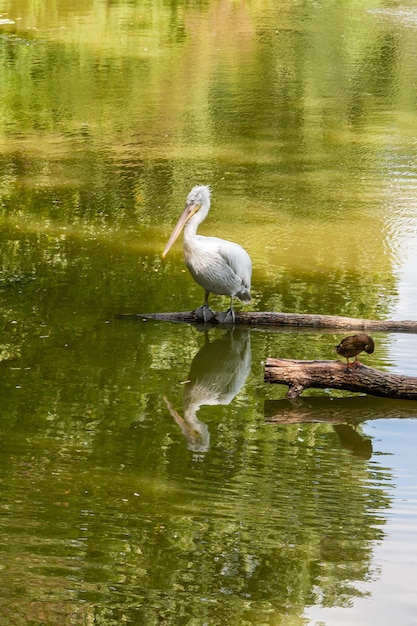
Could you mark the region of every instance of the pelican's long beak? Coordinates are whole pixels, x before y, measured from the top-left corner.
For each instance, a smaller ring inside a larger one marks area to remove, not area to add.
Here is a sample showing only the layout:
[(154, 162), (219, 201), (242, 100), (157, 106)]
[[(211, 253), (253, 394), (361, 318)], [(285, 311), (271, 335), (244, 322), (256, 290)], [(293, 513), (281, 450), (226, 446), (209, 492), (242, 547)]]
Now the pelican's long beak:
[(200, 203), (187, 203), (182, 214), (179, 219), (166, 245), (161, 258), (165, 258), (165, 257), (180, 234), (185, 225), (188, 221), (199, 209), (201, 205)]

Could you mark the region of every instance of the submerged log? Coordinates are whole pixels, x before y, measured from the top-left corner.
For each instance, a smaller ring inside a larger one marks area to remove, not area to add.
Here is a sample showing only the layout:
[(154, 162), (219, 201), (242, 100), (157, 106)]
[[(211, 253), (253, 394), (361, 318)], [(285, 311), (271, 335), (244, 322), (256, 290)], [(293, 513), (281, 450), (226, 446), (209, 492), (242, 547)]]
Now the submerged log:
[(265, 365), (264, 378), (266, 382), (288, 385), (287, 398), (296, 398), (307, 388), (319, 388), (323, 389), (330, 388), (368, 394), (381, 397), (411, 400), (417, 400), (417, 377), (412, 377), (387, 373), (359, 364), (350, 367), (340, 361), (307, 361), (267, 358)]
[[(280, 326), (304, 328), (318, 328), (348, 331), (358, 330), (417, 333), (417, 321), (409, 320), (402, 321), (392, 320), (372, 320), (329, 315), (306, 314), (271, 312), (235, 312), (235, 323), (241, 325), (264, 326), (269, 327)], [(203, 323), (196, 315), (194, 311), (187, 312), (147, 313), (120, 314), (116, 316), (121, 319), (140, 320), (154, 320), (189, 323)], [(214, 324), (221, 323), (221, 314), (217, 314), (217, 318), (206, 324)]]

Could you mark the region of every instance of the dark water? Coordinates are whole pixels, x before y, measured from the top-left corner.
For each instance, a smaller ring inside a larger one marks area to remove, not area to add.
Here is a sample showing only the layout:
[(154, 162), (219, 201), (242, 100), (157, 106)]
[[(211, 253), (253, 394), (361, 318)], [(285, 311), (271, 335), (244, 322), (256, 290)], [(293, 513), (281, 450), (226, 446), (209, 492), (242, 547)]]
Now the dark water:
[[(179, 243), (163, 261), (161, 252), (193, 184), (211, 184), (213, 207), (200, 232), (229, 238), (244, 245), (253, 259), (253, 300), (248, 309), (332, 314), (379, 319), (414, 319), (416, 307), (416, 119), (414, 86), (417, 61), (417, 13), (413, 9), (351, 3), (248, 3), (56, 2), (49, 4), (0, 0), (0, 516), (0, 622), (7, 626), (48, 624), (117, 625), (372, 625), (411, 624), (416, 608), (413, 580), (416, 557), (416, 409), (412, 403), (312, 390), (293, 403), (285, 400), (286, 388), (263, 383), (265, 358), (330, 359), (341, 333), (214, 328), (208, 332), (186, 325), (117, 318), (118, 313), (189, 310), (202, 303), (203, 293), (184, 269)], [(389, 372), (417, 375), (417, 336), (375, 333), (376, 351), (362, 362)], [(214, 297), (214, 308), (226, 308), (226, 300)]]

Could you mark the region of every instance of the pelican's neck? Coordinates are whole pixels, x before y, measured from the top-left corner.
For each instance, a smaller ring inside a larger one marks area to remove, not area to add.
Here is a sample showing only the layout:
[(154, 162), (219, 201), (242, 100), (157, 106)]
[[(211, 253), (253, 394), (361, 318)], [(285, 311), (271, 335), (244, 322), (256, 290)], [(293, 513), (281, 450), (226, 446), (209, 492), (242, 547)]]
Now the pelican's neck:
[(210, 207), (210, 198), (205, 198), (200, 208), (189, 220), (184, 229), (184, 241), (196, 235), (199, 225), (203, 222), (207, 215), (209, 211)]

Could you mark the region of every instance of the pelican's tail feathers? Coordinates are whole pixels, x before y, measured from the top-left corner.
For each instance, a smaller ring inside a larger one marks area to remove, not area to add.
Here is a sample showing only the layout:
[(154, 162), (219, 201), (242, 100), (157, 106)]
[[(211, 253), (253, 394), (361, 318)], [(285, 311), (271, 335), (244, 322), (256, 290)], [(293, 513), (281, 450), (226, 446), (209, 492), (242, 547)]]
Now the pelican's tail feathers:
[(247, 303), (250, 302), (252, 298), (250, 293), (248, 290), (244, 289), (242, 289), (242, 290), (237, 293), (236, 292), (236, 297), (243, 302)]

